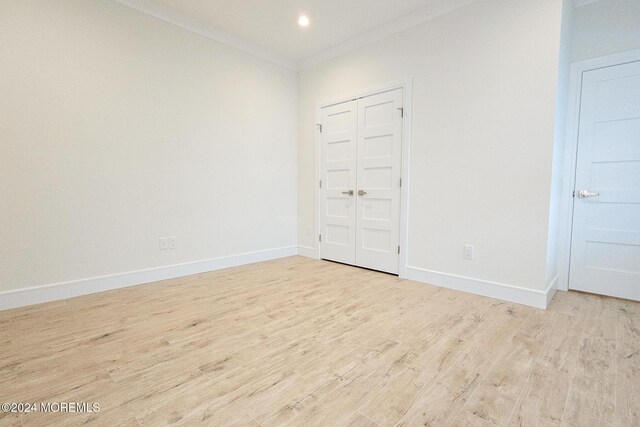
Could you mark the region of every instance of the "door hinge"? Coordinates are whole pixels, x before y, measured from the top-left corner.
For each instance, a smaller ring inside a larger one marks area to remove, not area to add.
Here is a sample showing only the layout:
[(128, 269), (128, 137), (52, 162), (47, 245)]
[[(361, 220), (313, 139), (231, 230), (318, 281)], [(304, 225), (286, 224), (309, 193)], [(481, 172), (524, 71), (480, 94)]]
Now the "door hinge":
[(397, 249), (397, 253), (400, 254), (400, 246), (398, 246)]
[(402, 187), (402, 178), (400, 178), (399, 184), (400, 182), (400, 187)]
[(402, 119), (404, 116), (404, 109), (403, 107), (399, 107), (398, 110), (400, 110), (401, 114)]
[(322, 240), (322, 237), (320, 233), (319, 235), (319, 242), (323, 241)]
[(572, 197), (575, 198), (575, 189), (572, 193)]
[(322, 131), (323, 125), (318, 123), (319, 124), (316, 124), (317, 127), (320, 133), (322, 133)]
[(319, 183), (319, 188), (322, 188), (322, 180), (320, 180)]

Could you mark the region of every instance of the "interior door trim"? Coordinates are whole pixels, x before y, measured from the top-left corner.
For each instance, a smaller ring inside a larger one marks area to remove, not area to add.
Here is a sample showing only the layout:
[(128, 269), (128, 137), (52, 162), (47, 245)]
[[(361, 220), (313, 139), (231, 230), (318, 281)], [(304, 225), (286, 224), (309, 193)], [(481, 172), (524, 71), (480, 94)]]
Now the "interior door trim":
[[(412, 107), (412, 77), (403, 80), (387, 83), (370, 89), (336, 97), (327, 101), (318, 103), (316, 107), (316, 125), (321, 123), (322, 108), (360, 98), (398, 89), (403, 89), (403, 109), (404, 119), (402, 125), (402, 183), (400, 199), (400, 245), (399, 278), (406, 278), (408, 254), (408, 212), (410, 181), (410, 162)], [(320, 190), (319, 186), (321, 169), (321, 135), (319, 126), (315, 126), (314, 197), (314, 216), (313, 235), (314, 247), (304, 252), (316, 259), (320, 259), (320, 251), (318, 238), (320, 226)]]
[(569, 291), (570, 262), (572, 237), (574, 203), (573, 190), (574, 192), (577, 163), (577, 157), (580, 111), (582, 92), (583, 75), (585, 72), (640, 61), (640, 49), (625, 52), (582, 61), (571, 64), (566, 125), (564, 139), (562, 186), (560, 210), (558, 228), (558, 261), (557, 290)]

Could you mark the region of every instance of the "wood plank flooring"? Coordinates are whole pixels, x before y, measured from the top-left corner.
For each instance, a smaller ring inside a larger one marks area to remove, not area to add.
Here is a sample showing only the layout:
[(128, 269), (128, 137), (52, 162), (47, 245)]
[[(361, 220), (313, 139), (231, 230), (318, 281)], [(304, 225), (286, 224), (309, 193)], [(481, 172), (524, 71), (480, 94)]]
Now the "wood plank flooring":
[(0, 402), (99, 402), (101, 411), (93, 414), (0, 414), (0, 425), (19, 426), (73, 425), (137, 426), (178, 425), (266, 426), (416, 426), (420, 425), (485, 426), (640, 426), (640, 303), (561, 291), (545, 311), (404, 280), (389, 275), (298, 257), (294, 257), (8, 311), (0, 312)]

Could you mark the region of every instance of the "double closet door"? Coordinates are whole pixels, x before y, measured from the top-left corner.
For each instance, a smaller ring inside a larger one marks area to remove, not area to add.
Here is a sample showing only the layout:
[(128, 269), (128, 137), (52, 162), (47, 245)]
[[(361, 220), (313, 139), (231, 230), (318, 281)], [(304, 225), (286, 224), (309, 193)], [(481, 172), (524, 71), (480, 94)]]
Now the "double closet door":
[(403, 89), (397, 89), (322, 108), (321, 129), (320, 258), (396, 274), (399, 270), (402, 149)]

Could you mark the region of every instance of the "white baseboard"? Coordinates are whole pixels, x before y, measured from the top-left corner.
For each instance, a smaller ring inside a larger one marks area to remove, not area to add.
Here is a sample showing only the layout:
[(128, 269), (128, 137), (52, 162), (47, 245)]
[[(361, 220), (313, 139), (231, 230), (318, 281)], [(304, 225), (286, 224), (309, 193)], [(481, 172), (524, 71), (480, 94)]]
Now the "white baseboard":
[(298, 246), (291, 246), (216, 258), (122, 273), (89, 278), (3, 292), (0, 292), (0, 310), (10, 309), (100, 292), (163, 280), (227, 268), (296, 255), (298, 251)]
[(535, 307), (537, 308), (546, 309), (547, 305), (555, 291), (551, 286), (558, 282), (555, 278), (545, 291), (534, 290), (511, 285), (444, 273), (415, 267), (407, 266), (406, 275), (407, 279), (484, 296)]
[(317, 253), (316, 249), (312, 247), (302, 246), (298, 246), (298, 255), (310, 258), (317, 259)]
[(546, 306), (547, 308), (549, 304), (553, 298), (555, 294), (558, 289), (558, 285), (559, 277), (557, 274), (551, 281), (547, 287), (545, 293), (546, 291)]

